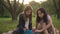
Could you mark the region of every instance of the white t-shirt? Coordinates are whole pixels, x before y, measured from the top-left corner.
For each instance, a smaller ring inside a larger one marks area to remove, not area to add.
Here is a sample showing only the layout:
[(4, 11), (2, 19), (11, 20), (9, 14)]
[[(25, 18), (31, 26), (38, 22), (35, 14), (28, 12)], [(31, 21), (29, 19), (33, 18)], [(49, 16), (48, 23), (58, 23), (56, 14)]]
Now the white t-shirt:
[(25, 23), (25, 27), (29, 27), (29, 17)]

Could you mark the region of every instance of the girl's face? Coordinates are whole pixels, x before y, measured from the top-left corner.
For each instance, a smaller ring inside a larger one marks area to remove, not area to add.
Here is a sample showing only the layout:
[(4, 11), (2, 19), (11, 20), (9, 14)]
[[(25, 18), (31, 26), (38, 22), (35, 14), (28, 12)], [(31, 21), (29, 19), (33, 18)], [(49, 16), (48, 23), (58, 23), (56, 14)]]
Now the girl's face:
[(26, 15), (29, 16), (31, 14), (31, 10), (27, 10), (29, 11), (26, 11)]
[(38, 11), (38, 16), (41, 18), (43, 18), (44, 15), (45, 14), (40, 11)]

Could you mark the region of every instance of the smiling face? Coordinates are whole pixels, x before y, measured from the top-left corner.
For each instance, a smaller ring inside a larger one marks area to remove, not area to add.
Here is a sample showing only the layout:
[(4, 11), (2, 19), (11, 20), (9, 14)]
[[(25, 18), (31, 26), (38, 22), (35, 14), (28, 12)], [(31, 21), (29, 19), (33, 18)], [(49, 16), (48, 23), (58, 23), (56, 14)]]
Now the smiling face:
[(43, 18), (44, 15), (45, 14), (40, 11), (38, 11), (38, 16), (41, 18)]
[(27, 17), (31, 15), (32, 13), (32, 8), (29, 4), (25, 9), (24, 12)]
[(27, 17), (28, 16), (31, 14), (31, 10), (27, 10), (26, 13)]

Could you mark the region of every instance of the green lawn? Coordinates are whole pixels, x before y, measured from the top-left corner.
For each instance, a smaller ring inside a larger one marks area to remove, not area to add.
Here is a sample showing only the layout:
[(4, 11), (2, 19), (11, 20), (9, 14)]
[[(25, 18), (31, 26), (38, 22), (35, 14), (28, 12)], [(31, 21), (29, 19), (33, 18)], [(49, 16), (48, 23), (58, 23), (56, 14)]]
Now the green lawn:
[(12, 22), (11, 19), (12, 18), (0, 18), (0, 34), (4, 32), (8, 32), (7, 31), (15, 29), (18, 22), (16, 21)]
[[(0, 18), (0, 34), (4, 32), (6, 32), (10, 30), (14, 30), (16, 27), (18, 23), (18, 21), (16, 21), (12, 22), (11, 19), (12, 18)], [(60, 19), (59, 21), (56, 17), (52, 17), (53, 23), (56, 28), (60, 30)], [(33, 26), (35, 26), (35, 25), (36, 20), (34, 16), (32, 20)]]

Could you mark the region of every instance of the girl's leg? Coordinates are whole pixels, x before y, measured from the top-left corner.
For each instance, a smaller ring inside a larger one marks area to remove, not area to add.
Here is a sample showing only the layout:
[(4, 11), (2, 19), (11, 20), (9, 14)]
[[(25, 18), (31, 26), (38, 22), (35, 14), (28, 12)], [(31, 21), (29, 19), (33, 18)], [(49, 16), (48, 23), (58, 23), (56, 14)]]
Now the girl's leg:
[(54, 26), (53, 25), (47, 30), (52, 34), (56, 34), (56, 32)]
[[(45, 28), (46, 26), (46, 24), (44, 22), (42, 25), (42, 28)], [(44, 31), (45, 34), (49, 34), (47, 29), (45, 30)]]
[(59, 34), (59, 30), (55, 28), (56, 34)]
[[(46, 24), (45, 23), (41, 23), (37, 25), (39, 27), (36, 27), (40, 30), (45, 28), (46, 26)], [(49, 34), (47, 30), (48, 29), (45, 30), (39, 33)]]
[(56, 32), (54, 26), (52, 24), (52, 34), (56, 34)]
[(59, 34), (59, 31), (55, 28), (52, 26), (51, 29), (52, 34)]
[[(42, 24), (40, 23), (38, 23), (37, 28), (39, 30), (43, 29), (42, 28)], [(34, 34), (44, 34), (44, 32), (37, 32)]]
[(47, 30), (44, 31), (45, 34), (49, 34)]

